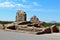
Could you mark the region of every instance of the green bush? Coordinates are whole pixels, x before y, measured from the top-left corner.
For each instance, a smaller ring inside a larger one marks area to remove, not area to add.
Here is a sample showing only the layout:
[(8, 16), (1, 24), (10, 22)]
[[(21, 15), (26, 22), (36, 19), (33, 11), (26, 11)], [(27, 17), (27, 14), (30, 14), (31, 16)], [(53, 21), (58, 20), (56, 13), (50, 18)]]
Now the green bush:
[(43, 24), (42, 22), (43, 26), (47, 27), (48, 25), (50, 27), (52, 25), (60, 26), (60, 23), (49, 23), (43, 22)]
[(0, 21), (0, 24), (5, 24), (12, 23), (14, 21)]

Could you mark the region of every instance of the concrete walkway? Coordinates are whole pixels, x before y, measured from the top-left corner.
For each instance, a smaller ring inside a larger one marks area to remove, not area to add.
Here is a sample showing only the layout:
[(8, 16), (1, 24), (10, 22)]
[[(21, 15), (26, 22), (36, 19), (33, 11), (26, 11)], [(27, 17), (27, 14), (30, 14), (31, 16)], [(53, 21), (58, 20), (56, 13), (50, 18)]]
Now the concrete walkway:
[(40, 35), (36, 35), (25, 33), (13, 32), (9, 32), (1, 30), (0, 31), (0, 40), (60, 40), (60, 33), (47, 34)]

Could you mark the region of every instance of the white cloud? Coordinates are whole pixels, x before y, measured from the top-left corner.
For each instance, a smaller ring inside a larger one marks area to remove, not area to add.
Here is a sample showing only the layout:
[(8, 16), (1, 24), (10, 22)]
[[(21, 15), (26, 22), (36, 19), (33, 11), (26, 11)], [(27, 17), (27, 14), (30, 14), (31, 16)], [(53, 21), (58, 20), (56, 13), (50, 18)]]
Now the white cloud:
[(10, 2), (2, 2), (1, 4), (0, 2), (0, 7), (15, 7), (15, 5)]
[(27, 5), (15, 3), (13, 2), (6, 1), (1, 3), (0, 2), (0, 7), (6, 7), (4, 8), (8, 7), (6, 8), (11, 7), (15, 7), (26, 8), (30, 8), (31, 6), (32, 5)]
[(31, 5), (27, 5), (21, 4), (17, 4), (15, 5), (21, 8), (25, 8), (29, 9)]
[(34, 7), (35, 6), (39, 6), (39, 5), (37, 2), (33, 2)]
[[(9, 1), (4, 1), (6, 2), (0, 2), (0, 7), (6, 7), (4, 8), (8, 7), (6, 8), (11, 7), (17, 7), (21, 8), (30, 9), (34, 7), (34, 6), (38, 6), (40, 5), (36, 2), (33, 2), (33, 4), (27, 4), (29, 5), (21, 4)], [(23, 0), (21, 1), (26, 2), (26, 0)]]
[(24, 2), (26, 2), (26, 0), (21, 0)]

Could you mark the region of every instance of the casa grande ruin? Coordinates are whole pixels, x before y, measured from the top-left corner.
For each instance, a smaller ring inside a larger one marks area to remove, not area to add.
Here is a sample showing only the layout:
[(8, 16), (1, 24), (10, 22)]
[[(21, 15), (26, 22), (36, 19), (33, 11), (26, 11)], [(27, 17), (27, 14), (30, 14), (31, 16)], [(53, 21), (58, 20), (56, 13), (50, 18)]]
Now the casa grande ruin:
[(15, 22), (8, 24), (0, 24), (0, 29), (6, 30), (10, 30), (8, 31), (12, 30), (16, 30), (20, 31), (18, 30), (22, 31), (33, 32), (37, 34), (41, 34), (50, 33), (57, 32), (55, 33), (60, 32), (59, 28), (55, 25), (53, 25), (50, 27), (44, 27), (41, 22), (36, 16), (32, 16), (30, 19), (30, 21), (25, 20), (27, 19), (27, 15), (26, 12), (25, 12), (21, 10), (17, 10), (16, 14), (16, 18)]

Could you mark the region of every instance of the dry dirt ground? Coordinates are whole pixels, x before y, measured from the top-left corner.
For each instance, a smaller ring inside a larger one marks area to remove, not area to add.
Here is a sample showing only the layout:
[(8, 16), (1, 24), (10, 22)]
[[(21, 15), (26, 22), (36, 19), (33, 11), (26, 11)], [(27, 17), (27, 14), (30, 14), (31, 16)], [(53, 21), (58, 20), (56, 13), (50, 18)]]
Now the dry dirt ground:
[(10, 32), (2, 30), (0, 30), (0, 40), (60, 40), (60, 33), (56, 33), (48, 34), (38, 35), (25, 33), (15, 32)]

